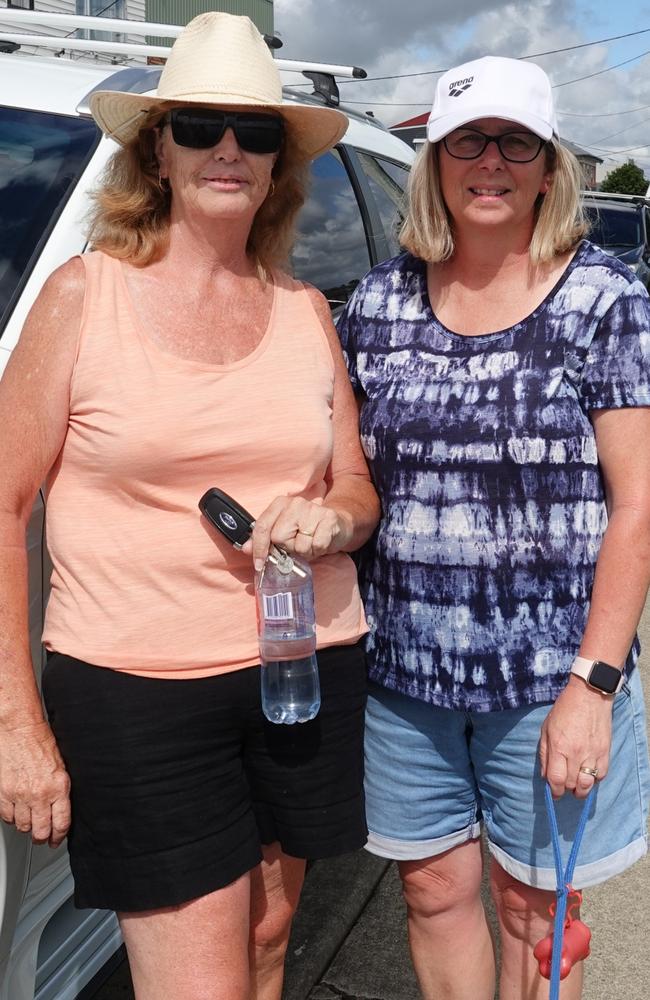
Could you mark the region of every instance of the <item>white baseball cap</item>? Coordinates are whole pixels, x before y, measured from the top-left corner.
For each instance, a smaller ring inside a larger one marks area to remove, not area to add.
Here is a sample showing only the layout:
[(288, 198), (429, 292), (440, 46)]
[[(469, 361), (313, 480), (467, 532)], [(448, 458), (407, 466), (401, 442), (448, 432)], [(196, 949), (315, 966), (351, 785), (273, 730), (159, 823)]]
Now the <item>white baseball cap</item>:
[(505, 57), (487, 56), (451, 69), (439, 78), (432, 108), (427, 126), (427, 137), (430, 142), (436, 142), (455, 129), (477, 119), (489, 117), (500, 118), (520, 124), (546, 140), (558, 132), (551, 85), (547, 74), (537, 64)]

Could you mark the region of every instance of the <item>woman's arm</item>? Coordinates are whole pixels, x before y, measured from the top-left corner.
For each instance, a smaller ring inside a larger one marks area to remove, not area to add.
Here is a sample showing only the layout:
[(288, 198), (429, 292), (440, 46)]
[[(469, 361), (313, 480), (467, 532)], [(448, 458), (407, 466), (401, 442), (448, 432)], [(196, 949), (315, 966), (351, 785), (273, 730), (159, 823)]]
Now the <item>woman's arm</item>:
[(307, 292), (330, 344), (335, 368), (333, 402), (333, 453), (327, 476), (328, 491), (321, 505), (299, 498), (277, 497), (257, 519), (252, 538), (253, 556), (258, 566), (265, 558), (271, 541), (308, 559), (339, 551), (355, 551), (369, 538), (378, 522), (380, 514), (379, 502), (371, 481), (359, 439), (359, 420), (357, 407), (329, 307), (323, 295), (314, 288), (307, 287)]
[[(597, 561), (589, 615), (579, 653), (583, 657), (602, 660), (616, 666), (623, 665), (630, 649), (644, 606), (650, 580), (650, 407), (594, 411), (592, 415), (598, 454), (606, 491), (609, 519)], [(579, 771), (581, 765), (598, 768), (600, 780), (607, 774), (611, 738), (611, 717), (613, 698), (594, 690), (578, 677), (571, 676), (544, 723), (540, 747), (542, 770), (557, 797), (567, 789), (586, 796), (594, 780)]]
[(26, 530), (36, 493), (62, 447), (68, 423), (70, 382), (83, 300), (84, 280), (82, 263), (76, 258), (59, 269), (46, 283), (32, 309), (0, 384), (0, 467), (3, 473), (0, 482), (0, 817), (25, 831), (31, 830), (34, 841), (48, 841), (55, 845), (62, 840), (69, 824), (68, 780), (51, 732), (44, 718), (32, 665), (28, 635)]
[(328, 304), (324, 296), (315, 289), (309, 288), (308, 293), (328, 339), (334, 362), (335, 370), (333, 408), (334, 445), (332, 459), (328, 472), (328, 492), (324, 499), (324, 505), (336, 510), (348, 522), (350, 531), (349, 538), (345, 542), (340, 538), (335, 550), (354, 551), (367, 541), (377, 525), (380, 515), (379, 501), (371, 480), (359, 437), (359, 412), (345, 364), (341, 347)]

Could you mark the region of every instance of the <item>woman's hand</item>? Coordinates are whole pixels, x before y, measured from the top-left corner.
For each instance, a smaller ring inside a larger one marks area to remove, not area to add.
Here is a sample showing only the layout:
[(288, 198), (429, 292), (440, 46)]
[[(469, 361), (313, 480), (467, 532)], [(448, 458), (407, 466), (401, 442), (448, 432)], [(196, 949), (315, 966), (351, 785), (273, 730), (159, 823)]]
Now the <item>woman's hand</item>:
[[(572, 791), (577, 798), (586, 797), (596, 780), (602, 780), (607, 774), (611, 744), (613, 697), (604, 695), (592, 689), (581, 679), (572, 675), (547, 716), (542, 727), (539, 750), (542, 775), (549, 783), (554, 797), (559, 798), (567, 791)], [(597, 769), (597, 777), (581, 771), (580, 767)]]
[(34, 843), (49, 843), (52, 848), (63, 842), (70, 825), (70, 782), (50, 727), (44, 721), (12, 729), (6, 728), (0, 732), (0, 817), (7, 823), (14, 824), (19, 831), (31, 832)]
[(243, 547), (243, 551), (252, 552), (256, 569), (261, 570), (272, 543), (308, 561), (313, 560), (327, 553), (341, 550), (348, 542), (352, 535), (351, 519), (335, 509), (297, 497), (276, 497), (256, 520), (251, 539)]

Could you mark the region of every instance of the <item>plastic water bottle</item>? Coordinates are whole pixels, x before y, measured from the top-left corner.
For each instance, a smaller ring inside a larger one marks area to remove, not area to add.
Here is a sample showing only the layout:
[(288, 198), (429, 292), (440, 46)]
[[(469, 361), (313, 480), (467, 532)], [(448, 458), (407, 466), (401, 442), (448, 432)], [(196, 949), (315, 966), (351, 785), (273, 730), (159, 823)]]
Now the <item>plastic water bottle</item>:
[(261, 658), (261, 698), (264, 715), (273, 723), (293, 724), (314, 719), (320, 707), (320, 688), (317, 662), (312, 572), (308, 563), (275, 550), (269, 556), (262, 571), (256, 575), (256, 589), (259, 643)]

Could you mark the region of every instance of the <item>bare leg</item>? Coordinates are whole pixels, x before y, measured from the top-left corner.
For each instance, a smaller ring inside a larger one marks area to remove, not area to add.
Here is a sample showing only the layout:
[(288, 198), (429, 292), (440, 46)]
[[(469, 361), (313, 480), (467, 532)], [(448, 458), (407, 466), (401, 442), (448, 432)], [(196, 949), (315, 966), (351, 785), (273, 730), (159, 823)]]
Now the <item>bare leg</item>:
[[(555, 899), (555, 893), (530, 887), (513, 878), (498, 863), (491, 861), (491, 889), (498, 915), (502, 945), (502, 966), (500, 982), (500, 1000), (548, 1000), (549, 982), (539, 974), (538, 964), (533, 955), (533, 949), (538, 942), (552, 931), (552, 919), (549, 913), (549, 906)], [(580, 1000), (582, 995), (583, 963), (579, 961), (561, 985), (561, 1000)]]
[(304, 877), (305, 861), (284, 854), (277, 843), (263, 847), (264, 861), (251, 873), (251, 920), (249, 950), (251, 987), (249, 1000), (281, 1000), (284, 971), (284, 960), (293, 916), (299, 899)]
[(480, 896), (480, 891), (483, 862), (480, 841), (476, 840), (461, 845), (440, 855), (420, 861), (400, 862), (399, 866), (408, 913), (409, 941), (413, 963), (424, 1000), (493, 1000), (495, 985), (495, 965), (493, 944)]
[(247, 944), (249, 932), (250, 879), (247, 873), (227, 887), (175, 907), (132, 913), (118, 914), (128, 954), (136, 1000), (249, 1000), (249, 979)]

